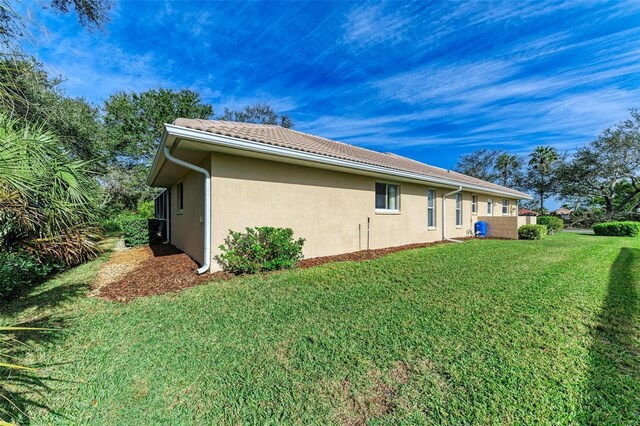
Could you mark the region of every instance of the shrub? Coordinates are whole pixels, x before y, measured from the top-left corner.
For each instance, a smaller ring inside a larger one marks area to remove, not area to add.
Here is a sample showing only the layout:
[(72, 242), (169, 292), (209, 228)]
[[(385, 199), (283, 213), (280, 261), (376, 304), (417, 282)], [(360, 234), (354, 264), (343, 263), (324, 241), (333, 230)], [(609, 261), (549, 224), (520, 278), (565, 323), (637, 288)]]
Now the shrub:
[(142, 201), (138, 203), (137, 208), (137, 213), (140, 217), (147, 218), (153, 218), (155, 214), (155, 205), (154, 201), (146, 201), (142, 202)]
[(529, 224), (521, 226), (518, 230), (519, 238), (527, 240), (540, 240), (545, 238), (548, 233), (547, 226), (539, 224)]
[(596, 235), (609, 236), (620, 236), (633, 237), (640, 236), (640, 222), (607, 222), (603, 223), (600, 223), (593, 226), (593, 230)]
[(294, 240), (292, 228), (261, 227), (246, 228), (246, 234), (230, 230), (224, 244), (219, 246), (223, 253), (219, 257), (224, 269), (236, 274), (275, 270), (292, 268), (302, 257), (302, 248), (305, 240), (301, 238)]
[(104, 232), (109, 233), (120, 232), (122, 231), (119, 220), (115, 217), (111, 217), (103, 220), (101, 224), (102, 228), (103, 228)]
[(124, 242), (127, 247), (131, 247), (149, 244), (149, 232), (148, 219), (135, 216), (120, 221), (122, 229)]
[(51, 268), (45, 265), (34, 255), (24, 252), (12, 252), (0, 251), (0, 300), (6, 300), (15, 294), (21, 288), (41, 281), (50, 273)]
[(548, 234), (553, 234), (561, 231), (564, 227), (564, 223), (562, 219), (558, 217), (552, 216), (539, 216), (537, 219), (537, 224), (547, 226)]

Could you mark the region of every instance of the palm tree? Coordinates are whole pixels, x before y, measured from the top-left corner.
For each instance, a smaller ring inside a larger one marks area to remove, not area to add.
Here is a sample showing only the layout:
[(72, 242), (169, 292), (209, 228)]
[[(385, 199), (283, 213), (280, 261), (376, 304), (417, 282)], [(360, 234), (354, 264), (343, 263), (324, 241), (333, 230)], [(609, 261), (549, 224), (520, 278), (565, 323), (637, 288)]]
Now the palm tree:
[(559, 155), (556, 148), (547, 146), (537, 146), (530, 155), (529, 166), (533, 167), (540, 175), (540, 185), (538, 189), (540, 197), (540, 213), (544, 215), (545, 178), (545, 176), (549, 174), (552, 164), (558, 160), (559, 160)]
[(509, 178), (512, 174), (520, 165), (520, 163), (517, 155), (513, 154), (503, 153), (497, 158), (495, 168), (499, 172), (502, 179), (502, 186), (508, 186)]
[(96, 182), (90, 175), (88, 162), (69, 160), (63, 152), (56, 137), (39, 126), (23, 125), (0, 114), (0, 250), (27, 250), (42, 258), (52, 258), (70, 265), (78, 264), (97, 254), (97, 213), (96, 208), (99, 192)]

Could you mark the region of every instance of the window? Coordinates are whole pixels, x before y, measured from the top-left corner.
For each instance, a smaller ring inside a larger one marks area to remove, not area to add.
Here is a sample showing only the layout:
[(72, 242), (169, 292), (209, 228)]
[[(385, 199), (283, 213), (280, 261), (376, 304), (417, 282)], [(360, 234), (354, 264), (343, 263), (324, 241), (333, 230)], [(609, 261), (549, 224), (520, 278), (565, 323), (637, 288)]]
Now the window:
[(184, 182), (181, 182), (177, 184), (177, 210), (180, 214), (183, 210), (184, 204), (183, 183)]
[(384, 210), (399, 211), (399, 185), (380, 183), (375, 183), (375, 191), (376, 195), (375, 202), (375, 208), (379, 210)]
[(487, 201), (487, 214), (488, 216), (492, 216), (493, 214), (493, 202), (492, 198), (489, 198)]
[(462, 194), (460, 193), (456, 193), (456, 226), (462, 226)]
[(508, 215), (509, 213), (509, 200), (507, 199), (503, 199), (502, 202), (502, 214), (504, 215)]
[(435, 190), (427, 190), (427, 224), (428, 228), (435, 229), (436, 225), (435, 208)]
[(478, 210), (477, 208), (478, 196), (476, 195), (472, 195), (472, 208), (471, 206), (472, 212), (473, 214), (477, 214)]

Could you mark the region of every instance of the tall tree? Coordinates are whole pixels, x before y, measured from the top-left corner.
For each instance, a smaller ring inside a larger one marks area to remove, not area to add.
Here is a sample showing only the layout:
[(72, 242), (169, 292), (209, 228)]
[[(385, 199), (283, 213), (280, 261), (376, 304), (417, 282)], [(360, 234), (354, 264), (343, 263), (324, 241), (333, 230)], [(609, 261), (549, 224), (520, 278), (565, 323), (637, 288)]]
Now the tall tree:
[(554, 163), (560, 159), (559, 154), (556, 148), (547, 146), (537, 146), (529, 157), (529, 165), (537, 178), (533, 178), (531, 182), (533, 187), (539, 196), (540, 200), (540, 213), (544, 215), (544, 202), (545, 196), (549, 192), (551, 183), (549, 179), (545, 179), (550, 175)]
[(614, 126), (604, 130), (597, 139), (586, 146), (579, 149), (566, 161), (561, 164), (556, 174), (558, 180), (560, 184), (560, 194), (562, 198), (575, 197), (587, 197), (598, 203), (602, 204), (609, 218), (614, 213), (629, 211), (637, 208), (640, 198), (640, 112), (636, 110), (631, 110), (630, 118)]
[(456, 164), (455, 169), (458, 172), (490, 182), (494, 182), (500, 177), (496, 170), (496, 162), (499, 157), (504, 154), (504, 151), (496, 150), (480, 149), (468, 154), (461, 155)]
[(286, 114), (279, 115), (274, 111), (272, 107), (265, 103), (247, 106), (242, 110), (232, 110), (225, 108), (224, 113), (218, 118), (222, 120), (263, 124), (278, 125), (287, 128), (293, 128), (294, 124), (291, 118)]
[(497, 157), (495, 164), (495, 168), (500, 176), (500, 183), (506, 187), (520, 187), (519, 183), (514, 182), (520, 178), (523, 161), (520, 157), (514, 154), (504, 153)]
[[(38, 2), (42, 7), (51, 9), (57, 12), (66, 13), (73, 9), (75, 11), (79, 21), (83, 26), (90, 29), (95, 28), (101, 29), (108, 20), (108, 13), (113, 4), (111, 0), (51, 0), (47, 2)], [(18, 2), (7, 0), (0, 0), (0, 42), (6, 45), (23, 36), (26, 30), (26, 25), (28, 18), (22, 15), (14, 5)]]
[(104, 120), (106, 139), (106, 149), (110, 172), (100, 181), (111, 198), (111, 203), (120, 208), (135, 209), (138, 201), (147, 201), (154, 193), (145, 185), (145, 178), (159, 144), (165, 123), (171, 123), (178, 117), (208, 119), (213, 116), (213, 107), (203, 101), (198, 93), (190, 90), (155, 89), (139, 93), (117, 93), (109, 97), (104, 104)]
[(524, 160), (517, 155), (508, 153), (502, 150), (496, 150), (480, 149), (468, 154), (465, 154), (460, 157), (456, 165), (455, 170), (461, 173), (487, 181), (499, 184), (507, 187), (519, 189), (523, 186), (523, 174), (522, 169)]
[(92, 160), (98, 170), (102, 157), (100, 142), (102, 127), (100, 122), (98, 109), (82, 98), (70, 98), (60, 89), (61, 79), (50, 77), (41, 64), (34, 59), (16, 51), (13, 54), (0, 58), (0, 110), (23, 123), (44, 123), (48, 131), (56, 136), (65, 152), (73, 158), (84, 160)]

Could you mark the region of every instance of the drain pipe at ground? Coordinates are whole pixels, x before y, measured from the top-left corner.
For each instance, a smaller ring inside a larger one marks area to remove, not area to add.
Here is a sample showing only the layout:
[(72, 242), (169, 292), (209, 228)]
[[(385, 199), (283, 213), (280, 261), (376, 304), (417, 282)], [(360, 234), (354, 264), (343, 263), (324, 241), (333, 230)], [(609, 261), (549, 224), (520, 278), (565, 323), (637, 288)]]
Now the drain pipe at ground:
[(463, 188), (461, 185), (457, 190), (452, 191), (443, 195), (442, 207), (442, 230), (443, 240), (453, 242), (460, 243), (464, 242), (459, 240), (448, 238), (446, 232), (446, 200), (448, 196), (461, 192)]
[(202, 274), (206, 272), (210, 269), (210, 265), (211, 225), (211, 195), (210, 174), (208, 170), (174, 157), (170, 153), (169, 148), (165, 146), (164, 149), (164, 155), (169, 161), (186, 168), (203, 174), (205, 176), (204, 213), (204, 264), (197, 270), (197, 274)]

